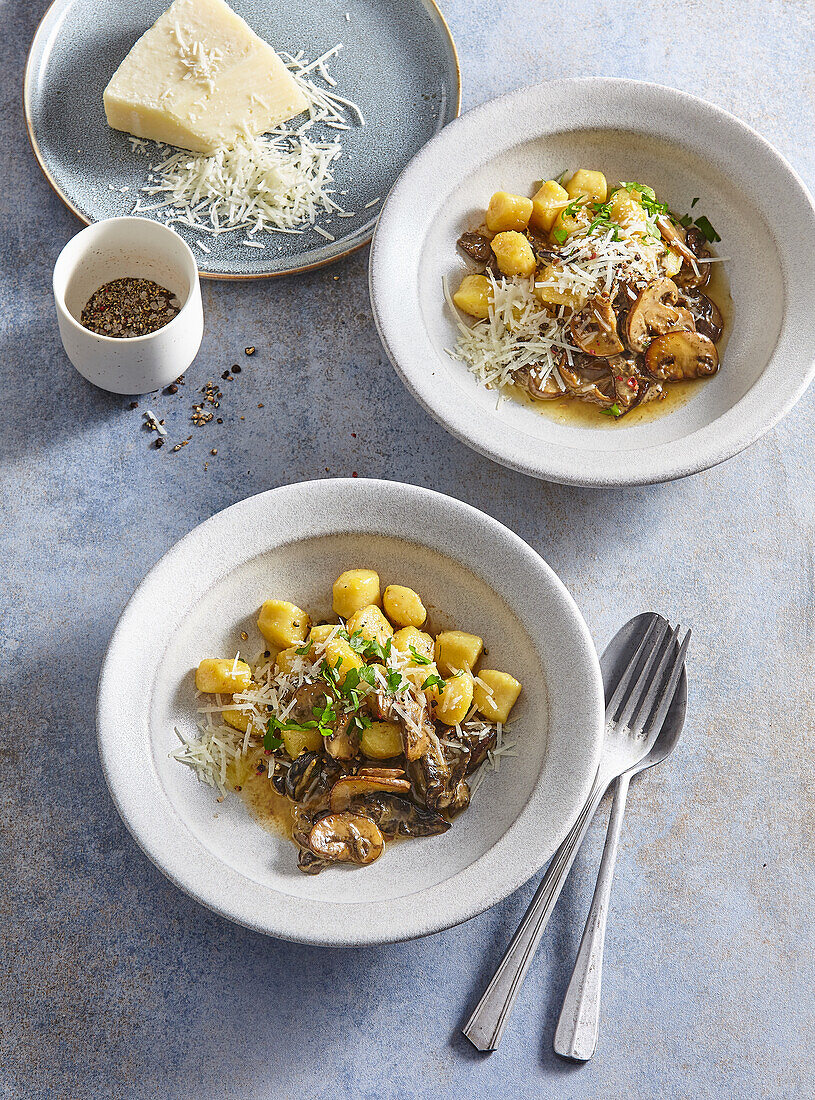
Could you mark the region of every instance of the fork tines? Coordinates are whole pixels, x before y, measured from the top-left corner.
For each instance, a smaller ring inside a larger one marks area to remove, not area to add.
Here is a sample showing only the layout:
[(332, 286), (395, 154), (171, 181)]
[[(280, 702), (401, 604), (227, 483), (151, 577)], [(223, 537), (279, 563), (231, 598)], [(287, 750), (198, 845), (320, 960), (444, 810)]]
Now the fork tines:
[(659, 731), (673, 699), (681, 674), (691, 635), (689, 629), (680, 646), (678, 642), (681, 626), (671, 630), (669, 623), (660, 616), (655, 616), (620, 679), (606, 710), (606, 720), (629, 730), (632, 736), (637, 737)]

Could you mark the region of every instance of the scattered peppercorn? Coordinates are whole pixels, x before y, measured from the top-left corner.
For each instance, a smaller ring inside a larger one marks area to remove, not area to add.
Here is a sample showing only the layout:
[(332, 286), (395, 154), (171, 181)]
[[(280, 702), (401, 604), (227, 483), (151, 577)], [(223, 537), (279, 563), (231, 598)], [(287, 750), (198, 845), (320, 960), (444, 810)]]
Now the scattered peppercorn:
[(353, 438), (357, 438), (357, 433), (353, 432), (351, 434), (352, 439)]
[(241, 368), (238, 364), (234, 364), (231, 368), (231, 369), (234, 374), (238, 374), (241, 373)]
[(258, 408), (263, 408), (264, 406), (264, 404), (262, 403), (258, 403)]
[(358, 477), (358, 473), (355, 471), (353, 472), (352, 473), (352, 477), (354, 478)]
[(213, 448), (210, 453), (214, 456), (218, 454), (217, 448)]
[(154, 445), (156, 449), (161, 449), (164, 445), (164, 440), (161, 436), (155, 440)]
[(229, 370), (225, 370), (222, 374), (221, 378), (224, 380), (232, 380)]
[(223, 424), (224, 422), (222, 418), (218, 417), (217, 419), (216, 417), (216, 423), (219, 424)]
[(166, 387), (164, 391), (164, 395), (172, 395), (178, 392), (178, 385), (174, 383)]
[(134, 401), (131, 401), (128, 407), (131, 411), (132, 410), (138, 409), (138, 402)]
[(250, 356), (254, 355), (256, 350), (254, 346), (250, 346), (250, 347), (245, 348), (245, 355)]

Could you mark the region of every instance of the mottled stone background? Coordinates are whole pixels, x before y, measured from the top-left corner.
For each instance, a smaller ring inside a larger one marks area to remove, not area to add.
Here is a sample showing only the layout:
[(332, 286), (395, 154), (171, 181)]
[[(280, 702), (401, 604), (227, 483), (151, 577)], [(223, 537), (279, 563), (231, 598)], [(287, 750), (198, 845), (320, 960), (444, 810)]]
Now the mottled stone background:
[[(127, 400), (96, 391), (71, 370), (60, 348), (50, 296), (51, 264), (78, 224), (53, 196), (30, 154), (21, 117), (21, 69), (44, 3), (2, 0), (2, 135), (0, 347), (2, 370), (1, 680), (0, 1097), (21, 1098), (453, 1098), (807, 1098), (813, 1096), (813, 635), (813, 394), (761, 442), (723, 467), (675, 484), (598, 493), (537, 483), (493, 465), (450, 438), (415, 405), (385, 360), (368, 307), (365, 251), (330, 269), (285, 281), (204, 285), (207, 333), (184, 398), (151, 400), (175, 439), (187, 435), (191, 390), (241, 358), (247, 343), (259, 351), (224, 399), (224, 426), (209, 425), (182, 453), (154, 452)], [(690, 715), (684, 740), (669, 765), (647, 776), (632, 790), (610, 919), (602, 1033), (597, 1057), (585, 1069), (564, 1064), (551, 1053), (552, 1034), (593, 885), (604, 821), (597, 820), (526, 983), (501, 1050), (484, 1059), (457, 1034), (534, 890), (532, 883), (469, 924), (422, 941), (373, 950), (312, 950), (268, 939), (217, 918), (171, 886), (138, 851), (111, 804), (98, 764), (92, 711), (99, 664), (114, 624), (132, 589), (159, 556), (194, 525), (235, 500), (278, 484), (325, 475), (325, 470), (418, 482), (460, 497), (510, 525), (542, 553), (571, 589), (601, 647), (629, 614), (651, 607), (694, 627)], [(815, 183), (813, 3), (802, 0), (583, 2), (447, 1), (444, 7), (462, 55), (465, 108), (525, 83), (550, 77), (602, 74), (649, 78), (689, 90), (734, 111), (774, 142), (811, 184)]]

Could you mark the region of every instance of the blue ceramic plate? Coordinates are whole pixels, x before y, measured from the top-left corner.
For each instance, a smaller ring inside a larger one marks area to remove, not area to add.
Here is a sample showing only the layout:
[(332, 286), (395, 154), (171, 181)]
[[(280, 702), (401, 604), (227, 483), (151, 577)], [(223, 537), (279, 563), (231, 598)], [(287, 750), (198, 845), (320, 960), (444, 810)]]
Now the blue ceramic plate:
[[(202, 275), (226, 278), (269, 277), (329, 264), (370, 240), (380, 205), (403, 167), (430, 138), (459, 113), (460, 79), (456, 50), (445, 22), (432, 0), (295, 0), (281, 6), (254, 0), (231, 0), (231, 5), (272, 47), (313, 60), (338, 43), (344, 47), (329, 65), (339, 93), (359, 104), (367, 123), (342, 132), (315, 127), (308, 136), (340, 137), (344, 153), (334, 166), (335, 187), (346, 209), (356, 212), (354, 218), (325, 217), (318, 222), (337, 239), (328, 241), (312, 230), (297, 236), (263, 233), (264, 251), (239, 244), (247, 235), (241, 230), (214, 238), (183, 227), (179, 230), (190, 244), (201, 239), (211, 252), (197, 250)], [(105, 85), (133, 44), (169, 5), (169, 0), (143, 0), (138, 5), (112, 0), (55, 0), (37, 30), (28, 58), (24, 91), (26, 120), (32, 146), (45, 175), (61, 199), (85, 222), (131, 213), (150, 166), (159, 158), (135, 151), (126, 135), (108, 128), (101, 99)]]

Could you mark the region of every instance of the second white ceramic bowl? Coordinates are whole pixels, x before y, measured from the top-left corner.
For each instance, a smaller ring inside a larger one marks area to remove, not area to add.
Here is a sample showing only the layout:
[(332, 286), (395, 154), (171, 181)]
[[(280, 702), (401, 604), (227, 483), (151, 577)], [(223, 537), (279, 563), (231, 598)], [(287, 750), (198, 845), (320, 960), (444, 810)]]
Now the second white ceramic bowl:
[[(515, 92), (474, 109), (446, 127), (412, 160), (387, 199), (375, 233), (370, 262), (370, 287), (375, 320), (388, 355), (411, 393), (453, 434), (492, 459), (533, 476), (564, 483), (599, 486), (665, 481), (702, 470), (736, 454), (773, 426), (803, 394), (815, 371), (815, 206), (801, 179), (765, 139), (729, 113), (684, 93), (656, 85), (617, 79), (560, 80)], [(463, 364), (445, 354), (456, 342), (455, 324), (442, 296), (443, 275), (455, 286), (466, 268), (455, 246), (460, 233), (478, 223), (492, 193), (498, 189), (528, 193), (534, 182), (580, 167), (602, 169), (610, 180), (637, 180), (651, 185), (678, 213), (689, 210), (694, 197), (719, 234), (733, 301), (732, 329), (720, 372), (680, 408), (651, 422), (587, 425), (558, 422), (535, 409), (507, 400), (496, 408), (496, 393), (478, 386)]]
[[(498, 522), (464, 503), (425, 489), (386, 481), (339, 479), (289, 485), (242, 501), (197, 527), (156, 565), (129, 603), (115, 631), (100, 676), (97, 717), (101, 759), (116, 806), (141, 847), (174, 882), (222, 915), (274, 936), (316, 944), (363, 945), (420, 936), (465, 920), (505, 897), (541, 868), (567, 834), (588, 794), (599, 760), (605, 706), (599, 664), (586, 626), (568, 591), (536, 552)], [(237, 796), (217, 803), (217, 792), (198, 783), (191, 772), (168, 755), (180, 744), (173, 729), (195, 737), (194, 669), (203, 657), (241, 652), (253, 658), (266, 647), (255, 626), (259, 605), (273, 595), (289, 599), (319, 616), (331, 613), (331, 587), (342, 570), (362, 566), (376, 568), (385, 583), (400, 581), (420, 591), (436, 619), (483, 635), (492, 665), (512, 672), (524, 683), (510, 729), (518, 751), (485, 779), (471, 806), (445, 834), (394, 845), (373, 865), (364, 869), (331, 868), (316, 877), (300, 874), (292, 841), (263, 831)]]
[[(203, 314), (198, 269), (193, 253), (177, 233), (156, 221), (135, 217), (105, 219), (84, 229), (68, 242), (57, 259), (53, 276), (53, 290), (60, 333), (67, 356), (80, 374), (93, 384), (113, 393), (142, 395), (169, 384), (190, 366), (200, 347), (203, 334)], [(109, 281), (128, 277), (151, 279), (171, 291), (181, 302), (181, 310), (168, 324), (154, 332), (134, 338), (115, 338), (94, 333), (80, 324), (81, 311), (95, 291)]]

